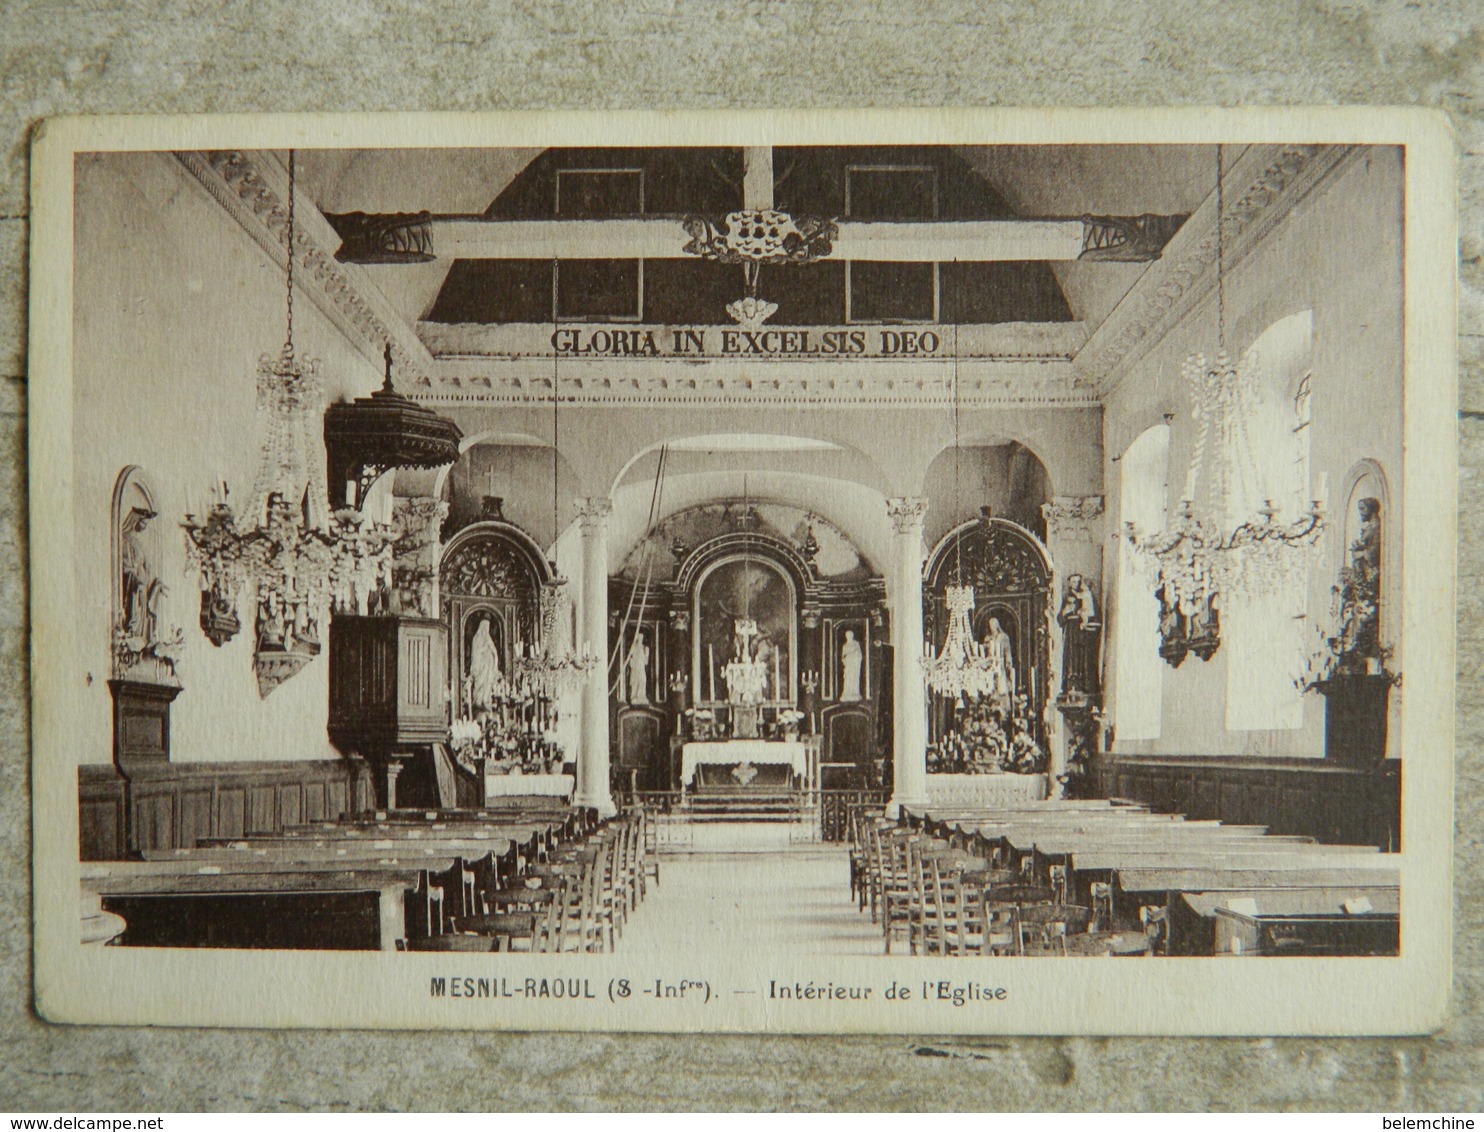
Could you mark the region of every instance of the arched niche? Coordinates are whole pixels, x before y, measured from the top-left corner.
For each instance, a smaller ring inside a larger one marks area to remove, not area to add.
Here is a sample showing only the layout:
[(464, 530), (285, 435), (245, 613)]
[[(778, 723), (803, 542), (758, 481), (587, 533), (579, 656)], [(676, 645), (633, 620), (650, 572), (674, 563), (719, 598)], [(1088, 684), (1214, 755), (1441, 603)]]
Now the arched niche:
[(465, 686), (473, 640), (482, 621), (488, 621), (503, 673), (509, 674), (522, 644), (529, 645), (536, 640), (540, 589), (552, 579), (552, 569), (537, 543), (521, 528), (508, 522), (485, 520), (464, 527), (444, 546), (439, 565), (440, 615), (448, 629), (450, 693), (454, 719), (469, 715), (468, 690)]
[(174, 656), (182, 641), (179, 630), (169, 625), (165, 607), (167, 590), (161, 578), (164, 549), (164, 526), (160, 521), (156, 491), (141, 468), (130, 464), (119, 473), (112, 492), (110, 514), (112, 578), (110, 588), (111, 691), (114, 705), (113, 750), (115, 764), (127, 774), (138, 766), (164, 763), (170, 758), (170, 705), (181, 689), (174, 668)]
[(1380, 645), (1390, 648), (1399, 637), (1400, 616), (1396, 566), (1398, 561), (1395, 519), (1391, 510), (1391, 495), (1388, 477), (1380, 461), (1364, 457), (1346, 472), (1342, 489), (1343, 510), (1338, 525), (1343, 533), (1340, 561), (1341, 568), (1350, 567), (1362, 541), (1366, 520), (1362, 512), (1363, 501), (1375, 500), (1374, 520), (1379, 526), (1380, 596), (1377, 625)]
[[(802, 590), (810, 575), (807, 565), (794, 548), (777, 540), (727, 534), (700, 548), (684, 565), (679, 576), (681, 588), (688, 597), (691, 617), (691, 668), (696, 702), (707, 706), (723, 703), (729, 698), (724, 668), (744, 646), (753, 658), (763, 649), (766, 673), (765, 704), (792, 706), (797, 701), (799, 628)], [(756, 634), (744, 642), (737, 631), (745, 621), (756, 622)]]
[(123, 468), (113, 486), (110, 515), (111, 551), (110, 635), (112, 647), (112, 671), (115, 678), (166, 684), (175, 684), (173, 662), (160, 655), (179, 635), (167, 624), (166, 599), (169, 592), (161, 577), (165, 547), (165, 524), (160, 520), (156, 491), (143, 469), (134, 464)]
[[(949, 629), (945, 593), (948, 585), (973, 585), (975, 602), (970, 621), (975, 641), (982, 641), (993, 617), (1011, 639), (1016, 692), (1027, 697), (1026, 711), (1037, 743), (1046, 745), (1045, 708), (1052, 693), (1049, 632), (1052, 562), (1043, 542), (1031, 531), (1007, 519), (993, 518), (962, 523), (947, 533), (931, 552), (925, 572), (924, 629), (935, 652), (941, 647)], [(930, 711), (930, 739), (935, 740), (952, 724), (954, 704), (945, 697), (933, 695)], [(900, 642), (898, 647), (917, 647), (911, 642)]]

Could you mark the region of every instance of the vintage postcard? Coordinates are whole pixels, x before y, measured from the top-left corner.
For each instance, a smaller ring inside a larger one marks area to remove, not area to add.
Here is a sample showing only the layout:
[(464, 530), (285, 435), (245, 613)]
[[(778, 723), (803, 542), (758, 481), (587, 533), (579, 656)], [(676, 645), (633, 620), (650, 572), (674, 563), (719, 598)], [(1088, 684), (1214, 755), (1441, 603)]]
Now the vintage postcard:
[(31, 373), (36, 1008), (58, 1023), (826, 1032), (1349, 1034), (1425, 1032), (1445, 1020), (1450, 978), (1455, 492), (1455, 149), (1441, 118), (1411, 111), (1336, 110), (630, 114), (63, 119), (46, 123), (34, 146)]

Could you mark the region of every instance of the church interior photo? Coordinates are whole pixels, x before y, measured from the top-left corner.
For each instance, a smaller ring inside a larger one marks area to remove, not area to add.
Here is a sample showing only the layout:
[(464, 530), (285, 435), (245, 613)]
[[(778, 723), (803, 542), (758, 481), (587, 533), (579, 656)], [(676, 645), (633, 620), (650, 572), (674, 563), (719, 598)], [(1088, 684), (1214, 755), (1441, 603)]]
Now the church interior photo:
[(848, 145), (134, 151), (79, 154), (74, 178), (72, 562), (70, 687), (85, 942), (102, 946), (414, 951), (1078, 957), (1395, 955), (1400, 947), (1404, 158), (1400, 146), (1228, 144)]

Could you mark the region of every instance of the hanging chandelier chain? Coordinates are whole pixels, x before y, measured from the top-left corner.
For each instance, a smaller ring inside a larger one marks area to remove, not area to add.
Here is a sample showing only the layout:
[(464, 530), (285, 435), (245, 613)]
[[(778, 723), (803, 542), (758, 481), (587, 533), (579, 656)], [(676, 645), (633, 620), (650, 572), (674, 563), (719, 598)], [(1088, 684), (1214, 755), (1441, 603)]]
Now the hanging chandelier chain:
[(288, 193), (287, 260), (286, 287), (287, 333), (285, 351), (292, 356), (293, 348), (294, 279), (295, 241), (296, 237), (295, 220), (296, 156), (294, 148), (289, 148), (288, 153)]
[[(953, 329), (953, 419), (954, 441), (954, 504), (956, 515), (962, 511), (961, 484), (960, 480), (961, 444), (960, 417), (959, 324), (956, 311)], [(961, 586), (963, 582), (962, 561), (962, 530), (955, 535), (955, 571), (957, 583)]]
[(1226, 337), (1224, 291), (1225, 276), (1224, 265), (1224, 147), (1220, 143), (1216, 147), (1217, 176), (1216, 181), (1216, 196), (1217, 214), (1216, 218), (1217, 248), (1218, 328), (1218, 346), (1221, 351), (1226, 350)]

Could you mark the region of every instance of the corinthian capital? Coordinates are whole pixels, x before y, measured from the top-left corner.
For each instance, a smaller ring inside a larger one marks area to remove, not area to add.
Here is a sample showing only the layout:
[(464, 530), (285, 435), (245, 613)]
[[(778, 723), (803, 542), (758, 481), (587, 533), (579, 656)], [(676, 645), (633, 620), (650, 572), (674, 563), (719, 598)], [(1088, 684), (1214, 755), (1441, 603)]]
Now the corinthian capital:
[(576, 500), (577, 513), (582, 531), (586, 534), (595, 533), (605, 529), (613, 511), (612, 501), (606, 497), (587, 497)]
[(928, 499), (919, 497), (894, 497), (887, 500), (887, 510), (896, 531), (900, 535), (920, 534), (928, 504)]
[(1048, 540), (1095, 542), (1092, 526), (1103, 516), (1104, 500), (1102, 496), (1059, 496), (1042, 506), (1042, 513), (1046, 520)]

